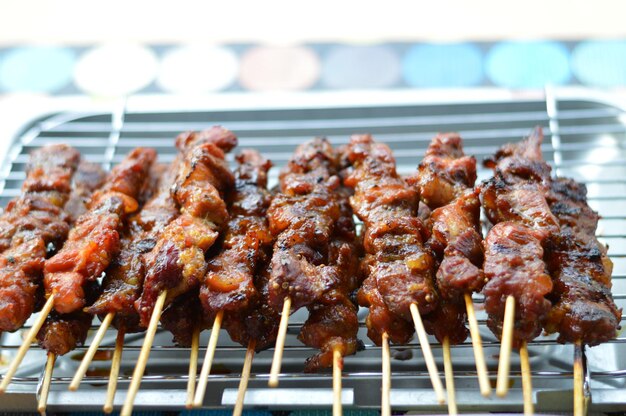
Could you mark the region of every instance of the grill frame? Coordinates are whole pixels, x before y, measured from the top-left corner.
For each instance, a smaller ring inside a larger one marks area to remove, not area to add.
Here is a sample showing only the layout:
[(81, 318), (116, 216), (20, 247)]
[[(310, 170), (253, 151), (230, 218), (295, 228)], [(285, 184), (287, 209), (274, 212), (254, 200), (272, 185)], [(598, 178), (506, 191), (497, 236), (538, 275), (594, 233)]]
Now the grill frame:
[[(538, 122), (546, 128), (546, 153), (552, 156), (555, 173), (569, 174), (579, 168), (624, 172), (626, 157), (626, 110), (608, 98), (589, 91), (547, 89), (541, 96), (513, 97), (503, 92), (489, 92), (477, 100), (472, 98), (480, 95), (420, 98), (408, 92), (382, 94), (373, 98), (358, 94), (312, 94), (286, 97), (280, 102), (247, 95), (241, 103), (231, 95), (217, 105), (200, 102), (189, 103), (169, 97), (131, 97), (107, 112), (98, 109), (76, 112), (63, 108), (62, 98), (56, 103), (57, 113), (46, 116), (33, 116), (13, 136), (0, 169), (0, 206), (17, 194), (23, 175), (24, 151), (47, 142), (70, 142), (106, 168), (119, 161), (125, 151), (136, 145), (154, 143), (161, 152), (179, 131), (207, 127), (224, 116), (224, 124), (240, 135), (243, 146), (263, 140), (263, 146), (287, 146), (290, 150), (265, 153), (272, 159), (284, 162), (296, 144), (318, 131), (334, 132), (329, 136), (334, 143), (346, 141), (350, 132), (363, 132), (362, 128), (383, 129), (376, 137), (384, 141), (390, 140), (403, 150), (400, 171), (406, 173), (416, 165), (435, 130), (428, 130), (432, 126), (487, 126), (483, 128), (459, 129), (469, 155), (480, 149), (479, 159), (507, 141), (518, 140)], [(285, 352), (287, 373), (281, 382), (283, 389), (272, 392), (264, 387), (269, 369), (265, 364), (271, 355), (261, 356), (253, 370), (248, 400), (256, 405), (275, 409), (301, 407), (313, 408), (330, 403), (331, 391), (330, 374), (304, 375), (292, 370), (310, 349), (298, 345), (294, 335), (306, 316), (300, 313), (290, 320), (290, 335)], [(138, 408), (182, 409), (184, 402), (186, 371), (179, 371), (188, 349), (167, 346), (165, 335), (160, 335), (137, 401)], [(541, 338), (530, 345), (534, 381), (537, 386), (534, 397), (538, 411), (569, 410), (562, 405), (571, 403), (571, 369), (566, 367), (566, 360), (557, 360), (553, 370), (543, 368), (546, 361), (554, 361), (560, 352), (572, 357), (571, 346), (561, 348), (553, 340)], [(618, 251), (608, 253), (620, 263), (614, 278), (621, 286), (614, 296), (621, 307), (626, 303), (626, 213), (619, 214), (617, 205), (626, 199), (626, 178), (624, 174), (623, 179), (602, 177), (588, 181), (592, 206), (614, 208), (603, 214), (602, 226), (610, 227), (611, 233), (600, 230), (602, 239), (618, 245)], [(392, 362), (392, 404), (396, 409), (442, 411), (429, 388), (428, 375), (421, 360), (418, 345), (414, 342), (406, 347), (418, 360)], [(346, 361), (344, 405), (365, 408), (377, 408), (380, 375), (379, 350), (361, 333), (367, 351), (361, 353), (369, 363)], [(66, 392), (72, 370), (78, 364), (71, 359), (59, 358), (49, 399), (50, 410), (65, 403), (77, 409), (99, 409), (104, 400), (104, 376), (87, 376), (78, 392)], [(586, 368), (588, 393), (592, 398), (591, 409), (599, 411), (623, 410), (626, 404), (626, 361), (619, 362), (615, 368), (594, 368), (595, 347), (590, 355), (590, 368)], [(507, 399), (484, 399), (479, 396), (474, 370), (464, 361), (454, 361), (459, 409), (519, 411), (522, 407), (521, 386), (518, 381)], [(38, 394), (44, 360), (42, 355), (31, 351), (0, 406), (0, 410), (32, 409)], [(205, 404), (210, 407), (232, 404), (239, 375), (212, 375)], [(568, 156), (607, 148), (619, 151), (620, 157), (607, 163), (592, 159), (579, 166), (579, 161)], [(216, 360), (241, 366), (246, 348), (226, 343), (221, 344)], [(0, 341), (0, 351), (10, 357), (20, 344), (16, 334), (6, 334)], [(626, 355), (626, 338), (624, 334), (606, 345), (616, 355)], [(176, 360), (176, 372), (149, 373), (151, 364), (163, 367), (165, 360)], [(470, 340), (453, 348), (453, 356), (471, 357)], [(487, 355), (496, 353), (499, 345), (483, 331)], [(164, 119), (181, 116), (181, 122), (156, 122), (151, 119), (158, 110)], [(136, 354), (142, 335), (125, 348), (125, 353)], [(111, 351), (114, 337), (109, 334), (100, 350)], [(311, 400), (289, 401), (304, 391), (311, 392)], [(614, 139), (598, 143), (583, 138), (595, 135)], [(130, 375), (121, 374), (120, 389), (126, 388)], [(440, 344), (433, 343), (435, 353), (440, 360)], [(125, 395), (117, 394), (116, 405), (121, 404)], [(367, 365), (368, 371), (354, 371), (360, 365)], [(512, 376), (519, 381), (519, 371), (512, 371)], [(214, 121), (197, 121), (201, 115)], [(558, 408), (549, 408), (552, 401), (558, 403)], [(206, 330), (200, 345), (206, 345)], [(412, 168), (405, 160), (414, 158)], [(612, 222), (621, 226), (616, 233)], [(514, 127), (498, 127), (506, 122)], [(492, 108), (491, 114), (479, 110)], [(413, 109), (418, 115), (408, 115)], [(364, 400), (359, 396), (374, 396)], [(511, 368), (519, 368), (515, 361)]]

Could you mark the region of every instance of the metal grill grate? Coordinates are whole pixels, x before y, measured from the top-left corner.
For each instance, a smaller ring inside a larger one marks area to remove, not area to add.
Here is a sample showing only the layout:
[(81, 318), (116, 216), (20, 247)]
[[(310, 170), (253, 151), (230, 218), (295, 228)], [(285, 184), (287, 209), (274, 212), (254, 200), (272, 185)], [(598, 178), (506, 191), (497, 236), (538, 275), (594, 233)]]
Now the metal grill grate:
[[(30, 150), (51, 143), (67, 143), (79, 149), (86, 158), (110, 168), (135, 146), (156, 147), (163, 162), (173, 160), (173, 137), (182, 131), (222, 124), (240, 136), (240, 147), (255, 147), (276, 163), (271, 182), (275, 183), (278, 170), (286, 162), (296, 145), (316, 135), (326, 135), (335, 145), (346, 143), (351, 133), (370, 132), (393, 148), (402, 174), (413, 172), (433, 135), (440, 131), (459, 131), (464, 139), (466, 153), (475, 155), (479, 161), (505, 143), (518, 140), (537, 124), (545, 127), (544, 155), (559, 175), (572, 177), (588, 185), (590, 205), (602, 215), (598, 232), (602, 241), (610, 245), (609, 253), (615, 265), (613, 290), (618, 305), (626, 306), (626, 111), (601, 101), (577, 97), (558, 99), (549, 90), (545, 100), (534, 100), (433, 104), (396, 104), (222, 111), (136, 111), (121, 107), (110, 113), (91, 114), (62, 112), (29, 125), (11, 147), (0, 169), (0, 203), (2, 207), (19, 192)], [(263, 352), (255, 358), (246, 404), (275, 408), (319, 408), (331, 404), (330, 374), (301, 374), (304, 359), (314, 352), (295, 340), (305, 315), (299, 311), (290, 321), (280, 390), (266, 388), (272, 352)], [(183, 408), (189, 350), (173, 346), (167, 333), (159, 331), (137, 401), (137, 407)], [(572, 347), (557, 344), (553, 338), (540, 337), (529, 346), (537, 411), (566, 411), (572, 402)], [(70, 393), (66, 389), (86, 347), (82, 347), (57, 361), (49, 403), (49, 410), (68, 405), (83, 409), (99, 409), (103, 402), (108, 369), (115, 336), (110, 332), (79, 391)], [(602, 411), (624, 409), (626, 393), (626, 336), (621, 336), (606, 344), (587, 350), (592, 410)], [(392, 349), (392, 406), (398, 409), (439, 410), (417, 344)], [(512, 364), (513, 386), (507, 399), (484, 399), (479, 395), (470, 340), (452, 350), (459, 407), (477, 410), (522, 410), (518, 356)], [(380, 350), (367, 339), (363, 325), (360, 334), (366, 349), (345, 360), (343, 405), (364, 408), (379, 407), (380, 371)], [(231, 343), (224, 331), (215, 358), (205, 405), (215, 407), (232, 404), (246, 348)], [(45, 357), (34, 347), (21, 367), (8, 394), (3, 397), (0, 409), (33, 409)], [(122, 403), (143, 335), (127, 335), (116, 405)], [(475, 296), (489, 369), (495, 375), (499, 344), (485, 327), (480, 296)], [(9, 360), (21, 340), (19, 332), (0, 337), (1, 356)], [(481, 168), (478, 180), (486, 179), (491, 173)], [(441, 347), (434, 342), (434, 352), (440, 361)], [(208, 336), (205, 330), (200, 344), (206, 346)]]

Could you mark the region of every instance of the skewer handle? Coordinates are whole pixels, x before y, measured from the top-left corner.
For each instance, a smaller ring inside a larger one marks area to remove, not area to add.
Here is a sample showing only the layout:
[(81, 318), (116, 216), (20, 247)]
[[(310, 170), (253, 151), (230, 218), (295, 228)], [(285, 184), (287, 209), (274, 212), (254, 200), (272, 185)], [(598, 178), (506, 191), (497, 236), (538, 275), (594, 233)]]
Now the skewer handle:
[(269, 387), (277, 387), (279, 375), (281, 369), (282, 359), (286, 336), (289, 316), (291, 308), (291, 298), (285, 298), (278, 332), (276, 340), (274, 354), (271, 368), (269, 381), (268, 383)]
[(165, 289), (159, 296), (155, 304), (155, 305), (142, 347), (128, 390), (126, 399), (121, 412), (121, 416), (131, 416), (135, 398), (139, 388), (151, 350), (158, 324), (167, 294)]
[(584, 389), (583, 350), (581, 341), (577, 341), (574, 345), (574, 366), (573, 370), (574, 374), (574, 384), (573, 388), (574, 398), (574, 416), (582, 416), (586, 414), (585, 407)]
[(513, 331), (515, 311), (515, 301), (513, 296), (508, 296), (506, 300), (501, 344), (496, 389), (496, 394), (500, 397), (504, 397), (508, 393), (509, 385), (510, 361), (513, 337)]
[(527, 342), (524, 341), (521, 345), (520, 350), (520, 358), (522, 378), (523, 401), (524, 407), (524, 413), (526, 416), (530, 416), (534, 415), (534, 408), (532, 390), (532, 382)]
[(100, 326), (89, 348), (85, 354), (78, 369), (77, 370), (69, 386), (69, 391), (76, 391), (78, 388), (83, 378), (87, 371), (88, 367), (91, 363), (95, 354), (103, 339), (115, 315), (115, 312), (109, 312), (105, 317)]
[(446, 387), (448, 402), (448, 414), (452, 416), (457, 415), (458, 411), (456, 402), (455, 391), (454, 377), (452, 364), (449, 338), (445, 337), (442, 344), (443, 350), (444, 368), (446, 383)]
[(410, 309), (424, 358), (428, 370), (432, 385), (437, 397), (439, 404), (445, 404), (445, 394), (444, 390), (429, 342), (417, 305), (412, 302)]
[(333, 416), (342, 416), (342, 371), (343, 361), (341, 353), (339, 349), (335, 348), (333, 351)]
[(117, 385), (124, 343), (124, 330), (119, 328), (117, 335), (114, 353), (112, 360), (105, 402), (103, 408), (104, 413), (111, 413), (113, 410), (114, 401)]
[(471, 295), (467, 293), (464, 296), (471, 338), (475, 360), (478, 379), (481, 394), (485, 397), (491, 396), (491, 387), (482, 344), (482, 341), (478, 324)]
[(193, 403), (195, 390), (195, 383), (197, 375), (197, 367), (198, 357), (199, 343), (200, 327), (195, 327), (192, 336), (192, 341), (190, 355), (190, 360), (188, 377), (187, 390), (187, 397), (185, 405), (187, 409), (191, 409), (193, 407)]
[(253, 340), (249, 342), (247, 349), (244, 363), (240, 379), (240, 382), (235, 406), (233, 412), (233, 416), (241, 416), (243, 411), (244, 401), (250, 375), (252, 362), (254, 357), (255, 352), (256, 342)]
[(203, 402), (207, 386), (209, 376), (219, 336), (223, 315), (223, 311), (219, 311), (215, 317), (208, 345), (202, 367), (198, 384), (193, 403), (193, 407), (201, 407)]
[(37, 335), (42, 326), (53, 307), (54, 303), (54, 296), (50, 296), (47, 300), (35, 322), (33, 324), (23, 341), (20, 347), (7, 370), (0, 384), (0, 394), (4, 393), (10, 383), (23, 359)]
[(382, 377), (381, 400), (381, 416), (391, 416), (390, 394), (391, 386), (391, 368), (390, 351), (388, 334), (385, 331), (382, 335)]
[(40, 414), (45, 415), (46, 413), (47, 404), (51, 382), (52, 375), (56, 359), (56, 355), (49, 352), (47, 355), (47, 359), (45, 368), (44, 375), (41, 386), (37, 409)]

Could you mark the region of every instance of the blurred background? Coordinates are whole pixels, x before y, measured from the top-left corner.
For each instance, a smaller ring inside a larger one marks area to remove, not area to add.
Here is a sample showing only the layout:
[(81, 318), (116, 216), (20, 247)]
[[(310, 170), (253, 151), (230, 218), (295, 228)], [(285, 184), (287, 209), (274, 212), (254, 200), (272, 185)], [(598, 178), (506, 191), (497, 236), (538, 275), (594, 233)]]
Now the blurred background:
[(0, 99), (17, 96), (84, 95), (100, 100), (135, 94), (161, 93), (191, 95), (225, 92), (415, 89), (419, 90), (497, 88), (519, 91), (537, 91), (548, 85), (570, 85), (606, 89), (621, 93), (626, 85), (626, 30), (623, 21), (626, 4), (620, 1), (597, 0), (593, 2), (575, 0), (508, 2), (482, 0), (473, 2), (444, 0), (434, 2), (384, 1), (331, 1), (299, 2), (268, 0), (261, 2), (137, 1), (86, 2), (74, 0), (0, 0)]

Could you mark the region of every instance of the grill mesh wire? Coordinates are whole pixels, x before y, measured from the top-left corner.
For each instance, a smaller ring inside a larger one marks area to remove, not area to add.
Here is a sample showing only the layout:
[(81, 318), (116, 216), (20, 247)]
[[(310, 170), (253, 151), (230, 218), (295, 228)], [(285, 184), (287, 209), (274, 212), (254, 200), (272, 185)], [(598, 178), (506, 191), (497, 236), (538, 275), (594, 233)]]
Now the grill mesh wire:
[[(2, 206), (19, 193), (29, 152), (45, 144), (66, 143), (76, 147), (87, 159), (109, 168), (120, 161), (128, 151), (137, 146), (149, 146), (158, 149), (160, 161), (170, 162), (174, 154), (173, 139), (180, 131), (202, 129), (214, 124), (221, 124), (234, 131), (240, 139), (240, 148), (255, 147), (275, 163), (270, 185), (275, 184), (277, 172), (287, 161), (296, 145), (316, 135), (326, 135), (334, 145), (346, 144), (351, 133), (369, 132), (393, 148), (401, 174), (413, 172), (433, 135), (440, 131), (458, 131), (464, 139), (466, 153), (475, 155), (479, 162), (506, 142), (517, 141), (538, 124), (545, 129), (544, 155), (558, 175), (572, 177), (588, 186), (590, 205), (602, 215), (597, 235), (610, 246), (609, 253), (614, 263), (614, 296), (620, 307), (626, 304), (626, 116), (621, 109), (593, 100), (557, 100), (548, 94), (548, 100), (436, 105), (395, 105), (298, 110), (127, 112), (122, 108), (109, 114), (58, 114), (36, 122), (17, 139), (10, 149), (0, 172), (0, 202)], [(572, 347), (555, 344), (554, 337), (540, 337), (529, 346), (537, 409), (562, 410), (571, 403)], [(185, 385), (188, 350), (172, 346), (168, 334), (160, 333), (157, 338), (138, 400), (138, 406), (149, 404), (177, 408), (182, 407)], [(626, 396), (626, 337), (620, 336), (609, 343), (587, 350), (593, 410), (612, 409)], [(66, 393), (66, 386), (77, 366), (85, 346), (61, 359), (55, 370), (49, 406), (67, 402), (97, 409), (100, 405), (115, 334), (110, 330), (90, 373), (78, 393)], [(414, 343), (394, 350), (392, 363), (393, 405), (404, 409), (427, 409), (436, 407), (418, 345)], [(487, 410), (521, 409), (521, 388), (517, 355), (512, 364), (514, 383), (508, 399), (484, 401), (478, 393), (470, 341), (452, 348), (459, 404)], [(345, 404), (361, 407), (379, 406), (380, 349), (370, 343), (362, 327), (360, 335), (366, 350), (346, 359), (344, 388), (355, 393)], [(306, 315), (300, 312), (291, 317), (283, 368), (282, 386), (290, 389), (315, 388), (330, 389), (330, 374), (306, 375), (301, 373), (303, 359), (314, 352), (294, 339)], [(216, 407), (229, 401), (221, 395), (224, 389), (236, 388), (245, 348), (232, 344), (223, 332), (205, 404)], [(35, 393), (44, 361), (43, 353), (34, 348), (14, 381), (17, 391)], [(141, 343), (142, 335), (128, 335), (119, 389), (126, 388)], [(480, 296), (475, 296), (490, 371), (495, 375), (499, 344), (485, 327)], [(265, 388), (271, 352), (263, 352), (255, 360), (250, 388), (253, 392)], [(19, 334), (5, 334), (0, 343), (4, 355), (9, 359), (19, 344)], [(266, 399), (277, 407), (289, 405), (289, 393), (278, 401), (265, 391)], [(440, 346), (433, 340), (435, 354), (443, 373)], [(255, 404), (266, 405), (262, 394), (250, 398)], [(480, 168), (479, 180), (489, 177), (490, 171)], [(208, 336), (205, 330), (200, 343), (205, 347)], [(311, 401), (306, 407), (319, 407), (320, 402)]]

